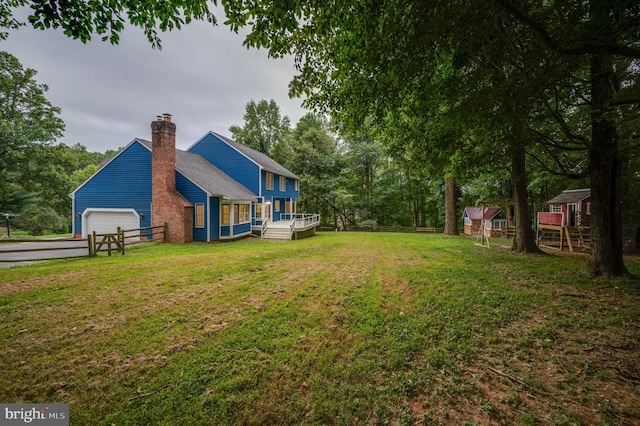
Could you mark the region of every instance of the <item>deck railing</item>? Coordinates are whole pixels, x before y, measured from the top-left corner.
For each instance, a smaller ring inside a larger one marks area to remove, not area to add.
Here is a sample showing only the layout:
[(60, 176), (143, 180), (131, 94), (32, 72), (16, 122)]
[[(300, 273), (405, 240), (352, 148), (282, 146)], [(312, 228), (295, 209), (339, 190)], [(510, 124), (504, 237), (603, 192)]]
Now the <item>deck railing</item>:
[(281, 213), (280, 216), (280, 220), (292, 220), (293, 224), (292, 226), (296, 229), (305, 229), (309, 228), (313, 226), (317, 226), (320, 222), (320, 214), (290, 213)]
[(565, 225), (565, 213), (547, 212), (538, 212), (538, 219), (536, 223), (546, 225), (552, 225), (561, 226)]

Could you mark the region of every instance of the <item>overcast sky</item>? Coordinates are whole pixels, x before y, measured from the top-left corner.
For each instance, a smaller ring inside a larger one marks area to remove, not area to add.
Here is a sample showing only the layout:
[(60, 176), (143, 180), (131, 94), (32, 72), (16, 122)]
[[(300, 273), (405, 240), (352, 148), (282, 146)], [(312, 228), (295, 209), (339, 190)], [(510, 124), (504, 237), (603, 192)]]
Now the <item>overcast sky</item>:
[(60, 142), (70, 145), (80, 143), (92, 151), (103, 151), (124, 146), (135, 138), (150, 139), (150, 124), (158, 114), (171, 113), (177, 128), (177, 147), (184, 150), (210, 130), (229, 136), (228, 128), (233, 124), (244, 125), (245, 105), (251, 100), (274, 99), (279, 106), (282, 114), (290, 117), (293, 126), (304, 113), (300, 99), (288, 99), (288, 85), (294, 74), (293, 59), (268, 59), (266, 51), (242, 47), (243, 36), (232, 33), (223, 23), (225, 17), (218, 12), (218, 27), (205, 22), (193, 22), (180, 30), (160, 34), (163, 50), (153, 50), (141, 29), (129, 25), (121, 35), (120, 44), (115, 46), (101, 41), (99, 35), (86, 45), (64, 36), (60, 30), (36, 30), (29, 26), (11, 32), (7, 40), (0, 42), (0, 48), (16, 56), (25, 68), (37, 70), (36, 80), (49, 86), (46, 97), (53, 105), (61, 108), (66, 130)]

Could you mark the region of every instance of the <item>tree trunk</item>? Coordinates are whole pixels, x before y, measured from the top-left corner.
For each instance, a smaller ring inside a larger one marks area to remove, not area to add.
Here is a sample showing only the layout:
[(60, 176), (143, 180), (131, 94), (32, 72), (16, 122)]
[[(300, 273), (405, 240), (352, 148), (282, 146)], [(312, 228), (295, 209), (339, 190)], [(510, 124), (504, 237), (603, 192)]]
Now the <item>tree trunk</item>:
[(443, 234), (446, 235), (459, 235), (457, 221), (456, 196), (456, 190), (455, 181), (453, 178), (445, 179), (445, 226)]
[(372, 174), (371, 170), (373, 164), (366, 160), (365, 165), (365, 197), (366, 215), (366, 219), (370, 219), (371, 217), (370, 201), (371, 193), (371, 178)]
[(615, 127), (608, 117), (607, 104), (613, 97), (615, 81), (611, 55), (596, 55), (591, 58), (591, 112), (592, 138), (589, 150), (591, 186), (591, 248), (587, 268), (591, 275), (612, 278), (624, 276), (630, 274), (624, 265), (623, 252), (621, 202), (621, 163), (617, 132)]
[(528, 253), (539, 254), (543, 253), (536, 244), (535, 237), (532, 227), (532, 223), (527, 194), (527, 187), (525, 155), (524, 150), (516, 147), (511, 150), (511, 175), (512, 191), (515, 202), (515, 215), (516, 233), (513, 242), (513, 250), (520, 253)]

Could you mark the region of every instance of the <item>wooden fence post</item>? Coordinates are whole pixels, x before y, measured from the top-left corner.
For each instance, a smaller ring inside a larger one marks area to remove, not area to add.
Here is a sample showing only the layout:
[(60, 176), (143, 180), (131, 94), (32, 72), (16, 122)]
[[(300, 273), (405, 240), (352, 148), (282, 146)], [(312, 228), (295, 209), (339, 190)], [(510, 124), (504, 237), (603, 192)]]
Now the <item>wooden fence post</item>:
[(93, 249), (93, 253), (94, 257), (97, 256), (97, 237), (95, 229), (92, 233), (93, 237), (92, 239)]
[(89, 234), (87, 236), (88, 245), (88, 249), (89, 257), (94, 257), (92, 240), (92, 236), (93, 235)]
[(120, 226), (117, 229), (117, 236), (119, 252), (123, 255), (125, 254), (124, 251), (125, 250), (124, 245), (124, 233)]
[(166, 222), (164, 223), (163, 238), (163, 242), (167, 242), (167, 231), (168, 223)]

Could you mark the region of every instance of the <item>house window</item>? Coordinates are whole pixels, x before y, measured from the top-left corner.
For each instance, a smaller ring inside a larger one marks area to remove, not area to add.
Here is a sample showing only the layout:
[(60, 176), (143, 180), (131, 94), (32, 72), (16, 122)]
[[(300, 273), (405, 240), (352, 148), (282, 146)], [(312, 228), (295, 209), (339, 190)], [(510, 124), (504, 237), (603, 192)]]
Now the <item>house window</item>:
[(286, 190), (286, 177), (282, 176), (281, 176), (279, 180), (279, 188), (281, 192), (287, 191)]
[(468, 226), (471, 226), (472, 224), (472, 220), (467, 216), (465, 216), (464, 219), (464, 224)]
[(250, 204), (235, 204), (234, 207), (234, 223), (238, 224), (239, 223), (250, 222)]
[(278, 211), (279, 213), (280, 209), (280, 200), (275, 200), (274, 203), (274, 211)]
[(295, 191), (299, 191), (299, 187), (300, 183), (299, 180), (295, 180)]
[(285, 206), (285, 211), (288, 215), (289, 214), (293, 212), (293, 205), (292, 201), (286, 201)]
[(586, 205), (586, 215), (591, 215), (591, 202), (587, 202)]
[(255, 218), (257, 219), (261, 219), (262, 217), (262, 204), (260, 203), (256, 203), (255, 206)]
[(195, 227), (198, 228), (204, 228), (205, 224), (204, 204), (200, 203), (196, 203), (195, 206)]
[(551, 212), (556, 213), (562, 213), (562, 205), (560, 204), (554, 204), (552, 205), (551, 206)]
[(268, 172), (266, 174), (266, 189), (269, 190), (273, 190), (274, 186), (273, 178), (273, 174)]
[(222, 208), (221, 217), (221, 225), (229, 225), (230, 223), (230, 205), (228, 204), (224, 204), (220, 207)]

